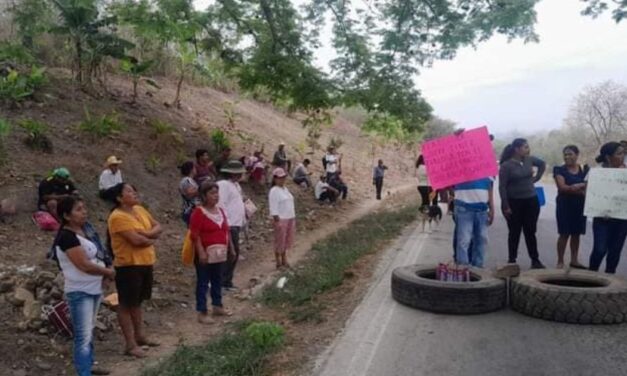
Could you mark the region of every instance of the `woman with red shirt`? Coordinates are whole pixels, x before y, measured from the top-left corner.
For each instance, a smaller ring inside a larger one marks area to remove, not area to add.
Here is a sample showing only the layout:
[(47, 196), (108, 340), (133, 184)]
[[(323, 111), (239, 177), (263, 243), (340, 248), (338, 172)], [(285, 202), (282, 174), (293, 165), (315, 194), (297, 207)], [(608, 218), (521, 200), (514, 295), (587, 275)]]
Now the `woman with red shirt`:
[(194, 210), (190, 219), (190, 231), (195, 253), (194, 262), (197, 276), (196, 287), (196, 309), (198, 313), (198, 322), (205, 324), (209, 324), (213, 322), (208, 315), (207, 302), (208, 283), (212, 284), (210, 290), (214, 316), (230, 316), (230, 312), (223, 308), (222, 302), (221, 283), (222, 268), (227, 259), (229, 236), (229, 227), (225, 213), (217, 205), (219, 198), (219, 189), (217, 184), (207, 182), (201, 186), (200, 194), (203, 204)]

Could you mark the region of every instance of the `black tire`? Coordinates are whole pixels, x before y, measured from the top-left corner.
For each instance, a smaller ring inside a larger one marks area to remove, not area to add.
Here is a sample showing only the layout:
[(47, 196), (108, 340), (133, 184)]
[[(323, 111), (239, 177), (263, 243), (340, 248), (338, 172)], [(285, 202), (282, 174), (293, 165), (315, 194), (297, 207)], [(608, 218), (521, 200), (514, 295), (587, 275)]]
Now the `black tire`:
[(627, 281), (611, 275), (582, 270), (533, 270), (522, 273), (519, 277), (512, 280), (511, 295), (512, 309), (526, 315), (552, 321), (581, 324), (616, 324), (625, 322), (627, 318)]
[(392, 272), (392, 297), (399, 302), (414, 308), (438, 313), (459, 314), (475, 314), (491, 312), (504, 308), (506, 304), (506, 286), (505, 281), (492, 277), (490, 273), (480, 269), (471, 268), (471, 274), (478, 281), (468, 282), (447, 282), (434, 280), (436, 265), (413, 265), (397, 268)]

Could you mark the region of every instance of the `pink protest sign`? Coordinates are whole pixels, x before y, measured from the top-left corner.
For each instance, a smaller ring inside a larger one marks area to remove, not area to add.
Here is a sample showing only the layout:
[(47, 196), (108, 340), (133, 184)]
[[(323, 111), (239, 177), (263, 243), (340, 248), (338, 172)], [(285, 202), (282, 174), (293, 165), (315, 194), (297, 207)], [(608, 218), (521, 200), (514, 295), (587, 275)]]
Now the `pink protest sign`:
[(498, 175), (498, 170), (495, 154), (489, 137), (488, 128), (485, 126), (462, 132), (460, 135), (450, 135), (425, 142), (422, 146), (422, 151), (425, 161), (429, 182), (433, 189), (438, 189), (473, 180)]

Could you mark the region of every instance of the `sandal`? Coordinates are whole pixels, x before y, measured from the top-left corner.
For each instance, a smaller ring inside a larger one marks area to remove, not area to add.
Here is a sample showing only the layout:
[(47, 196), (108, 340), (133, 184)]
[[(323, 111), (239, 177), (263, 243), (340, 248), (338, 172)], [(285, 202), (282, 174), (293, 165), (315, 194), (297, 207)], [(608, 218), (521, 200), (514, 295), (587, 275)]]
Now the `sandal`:
[(125, 350), (124, 355), (129, 356), (131, 356), (139, 359), (141, 358), (145, 358), (148, 356), (139, 346), (132, 349), (129, 349)]

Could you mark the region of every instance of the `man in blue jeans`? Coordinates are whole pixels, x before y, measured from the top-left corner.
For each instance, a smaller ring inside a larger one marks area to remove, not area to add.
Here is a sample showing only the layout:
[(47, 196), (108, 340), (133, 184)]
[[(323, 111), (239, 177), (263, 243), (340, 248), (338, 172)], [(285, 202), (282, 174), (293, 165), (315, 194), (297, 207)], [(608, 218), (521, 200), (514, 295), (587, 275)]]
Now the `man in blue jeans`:
[[(456, 242), (455, 247), (455, 258), (457, 264), (466, 265), (470, 264), (476, 267), (482, 268), (488, 239), (487, 232), (487, 227), (492, 224), (494, 217), (493, 190), (493, 181), (489, 178), (484, 178), (455, 185), (454, 189), (455, 201), (454, 199), (455, 231)], [(472, 243), (472, 259), (469, 261), (469, 252)]]

